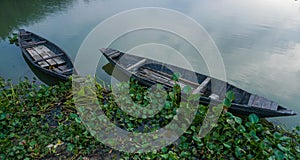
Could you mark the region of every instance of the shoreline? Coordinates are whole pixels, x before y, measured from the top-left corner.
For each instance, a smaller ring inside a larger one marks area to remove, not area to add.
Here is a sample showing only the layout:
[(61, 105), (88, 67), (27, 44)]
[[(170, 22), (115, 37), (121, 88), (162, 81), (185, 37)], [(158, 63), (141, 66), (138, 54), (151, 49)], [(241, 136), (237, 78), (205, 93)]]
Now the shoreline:
[[(112, 159), (122, 158), (153, 159), (157, 158), (172, 159), (192, 158), (197, 159), (205, 158), (244, 159), (268, 158), (272, 157), (277, 159), (290, 158), (300, 158), (300, 136), (298, 132), (300, 131), (300, 126), (297, 126), (295, 131), (288, 131), (282, 128), (275, 127), (272, 123), (264, 119), (259, 119), (256, 115), (252, 115), (242, 118), (235, 116), (228, 112), (221, 115), (217, 124), (213, 129), (211, 133), (201, 139), (194, 135), (199, 133), (200, 124), (205, 116), (207, 108), (206, 106), (199, 105), (199, 109), (193, 122), (188, 129), (180, 138), (179, 143), (174, 143), (154, 152), (136, 154), (121, 152), (108, 147), (96, 139), (88, 132), (83, 124), (83, 119), (79, 115), (76, 110), (70, 89), (71, 87), (71, 81), (52, 86), (38, 85), (27, 79), (16, 84), (0, 78), (0, 122), (2, 125), (0, 136), (0, 156), (3, 159), (16, 157), (20, 159), (33, 159), (70, 158), (74, 159), (87, 158), (87, 159), (108, 157)], [(139, 125), (144, 124), (143, 119), (132, 120), (129, 116), (120, 112), (120, 108), (110, 101), (106, 101), (105, 105), (101, 105), (106, 115), (113, 121), (117, 122), (120, 128), (136, 132)], [(171, 106), (164, 108), (158, 115), (164, 119), (154, 117), (146, 120), (150, 122), (149, 128), (142, 131), (146, 132), (157, 129), (169, 123), (174, 116), (173, 109), (177, 107), (175, 99), (168, 99)], [(132, 86), (135, 93), (132, 98), (142, 104), (146, 104), (145, 98), (140, 101), (139, 94), (144, 97), (145, 88), (134, 83)], [(110, 100), (111, 94), (99, 84), (97, 84), (99, 101)], [(122, 140), (117, 142), (121, 144)]]

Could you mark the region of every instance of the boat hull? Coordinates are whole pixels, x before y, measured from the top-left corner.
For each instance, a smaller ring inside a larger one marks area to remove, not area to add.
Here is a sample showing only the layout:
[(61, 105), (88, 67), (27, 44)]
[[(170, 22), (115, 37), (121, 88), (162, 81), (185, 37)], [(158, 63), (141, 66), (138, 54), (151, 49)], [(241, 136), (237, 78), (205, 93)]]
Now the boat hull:
[[(211, 81), (199, 100), (200, 104), (207, 105), (213, 102), (214, 104), (221, 103), (227, 91), (232, 91), (236, 94), (236, 98), (229, 109), (229, 111), (235, 114), (240, 115), (244, 115), (246, 116), (253, 113), (263, 118), (270, 117), (287, 116), (296, 115), (296, 113), (281, 106), (274, 102), (260, 96), (255, 95), (245, 91), (239, 88), (225, 82), (212, 78), (211, 77)], [(127, 54), (116, 50), (110, 49), (100, 49), (100, 50), (110, 63), (127, 76), (135, 79), (141, 84), (145, 86), (151, 86), (159, 83), (163, 85), (165, 89), (169, 90), (173, 88), (172, 84), (165, 83), (154, 78), (148, 78), (141, 76), (140, 72), (146, 68), (152, 66), (153, 70), (157, 69), (156, 71), (166, 76), (165, 72), (171, 75), (169, 70), (178, 72), (183, 74), (184, 82), (188, 82), (192, 84), (196, 83), (200, 85), (208, 76), (171, 65), (162, 63), (157, 61), (137, 56)], [(223, 88), (223, 92), (219, 92), (219, 99), (212, 98), (209, 96), (213, 93), (212, 90), (212, 82), (216, 83), (225, 84), (226, 88)], [(143, 59), (146, 59), (147, 63), (143, 65), (137, 66)], [(132, 71), (129, 64), (137, 65), (135, 71)], [(157, 71), (159, 67), (153, 67), (155, 65), (160, 65), (166, 67), (163, 69), (159, 68), (161, 72)], [(118, 53), (118, 55), (112, 53), (113, 51)], [(193, 74), (196, 77), (191, 78)]]
[[(59, 47), (53, 43), (44, 38), (37, 35), (31, 32), (20, 29), (19, 32), (19, 36), (18, 38), (20, 47), (23, 55), (27, 60), (28, 62), (32, 64), (33, 67), (50, 76), (56, 78), (60, 80), (65, 81), (69, 80), (69, 77), (74, 73), (76, 73), (74, 66), (72, 62), (68, 56), (65, 51), (64, 51)], [(38, 46), (38, 51), (33, 49), (33, 48), (37, 48)]]

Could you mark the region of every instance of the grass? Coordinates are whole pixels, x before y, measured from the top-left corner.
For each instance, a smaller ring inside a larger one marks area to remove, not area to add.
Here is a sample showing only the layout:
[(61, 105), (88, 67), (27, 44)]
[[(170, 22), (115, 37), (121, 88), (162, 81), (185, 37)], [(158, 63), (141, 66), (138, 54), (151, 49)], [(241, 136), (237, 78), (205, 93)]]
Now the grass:
[[(14, 85), (10, 80), (0, 79), (0, 155), (1, 159), (85, 159), (93, 158), (98, 159), (104, 158), (115, 159), (121, 158), (122, 159), (300, 159), (300, 138), (299, 133), (300, 127), (296, 127), (294, 130), (289, 132), (282, 128), (274, 127), (269, 123), (253, 114), (245, 118), (241, 118), (233, 115), (229, 112), (222, 114), (214, 128), (208, 135), (201, 139), (197, 137), (200, 127), (200, 125), (204, 118), (207, 110), (206, 106), (199, 105), (197, 114), (193, 122), (177, 142), (153, 152), (147, 153), (130, 153), (120, 152), (106, 146), (93, 137), (84, 126), (81, 118), (76, 111), (71, 92), (71, 82), (62, 83), (54, 86), (37, 85), (33, 82), (26, 79)], [(135, 118), (125, 113), (117, 106), (116, 101), (119, 98), (112, 95), (110, 90), (103, 87), (97, 83), (97, 96), (102, 109), (110, 120), (114, 122), (123, 129), (133, 132), (149, 132), (160, 128), (169, 123), (176, 113), (178, 106), (178, 98), (176, 89), (172, 92), (168, 93), (166, 101), (161, 111), (153, 116), (146, 119), (142, 118)], [(131, 81), (130, 84), (119, 84), (130, 86), (130, 97), (134, 102), (145, 106), (157, 96), (147, 92), (145, 87), (138, 85), (135, 81)], [(224, 103), (225, 106), (230, 106), (230, 101), (235, 97), (229, 93)], [(133, 104), (129, 100), (127, 104)]]

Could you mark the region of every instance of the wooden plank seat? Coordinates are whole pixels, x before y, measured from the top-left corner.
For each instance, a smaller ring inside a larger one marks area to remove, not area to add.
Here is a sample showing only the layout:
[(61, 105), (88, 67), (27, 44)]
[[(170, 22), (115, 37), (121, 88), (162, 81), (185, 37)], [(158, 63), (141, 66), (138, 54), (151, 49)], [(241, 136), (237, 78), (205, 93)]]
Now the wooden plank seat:
[(66, 65), (61, 65), (59, 66), (58, 66), (54, 68), (53, 67), (53, 71), (57, 72), (58, 73), (65, 74), (70, 72), (73, 71), (73, 68), (70, 68)]
[(30, 55), (34, 60), (33, 62), (36, 63), (42, 67), (49, 67), (54, 68), (52, 67), (62, 65), (66, 63), (66, 62), (60, 57), (64, 55), (63, 53), (59, 54), (57, 54), (53, 53), (50, 49), (43, 45), (39, 45), (31, 48), (26, 48), (26, 49)]
[[(43, 45), (38, 45), (40, 46), (37, 46), (40, 50), (46, 53), (51, 57), (57, 55), (47, 47)], [(53, 58), (53, 60), (58, 64), (56, 65), (60, 65), (66, 63), (63, 59), (58, 56), (58, 57)]]
[(46, 41), (41, 41), (37, 42), (28, 42), (28, 44), (21, 46), (25, 48), (30, 47), (41, 44), (48, 42)]
[(61, 70), (65, 70), (69, 68), (67, 65), (63, 65), (56, 67)]
[(62, 53), (60, 54), (59, 54), (46, 58), (38, 60), (32, 61), (35, 63), (46, 60), (58, 57), (65, 55)]
[(19, 35), (21, 36), (31, 36), (31, 33), (23, 33), (21, 34)]
[(51, 66), (55, 66), (56, 64), (56, 62), (52, 59), (48, 57), (50, 57), (49, 54), (48, 54), (43, 51), (38, 48), (40, 47), (34, 46), (36, 47), (31, 47), (44, 59), (49, 58), (46, 60), (50, 65)]
[(107, 54), (109, 56), (114, 55), (112, 54), (121, 53), (119, 51), (115, 51), (115, 50)]
[(55, 72), (63, 74), (68, 73), (73, 71), (73, 68), (65, 69), (67, 70), (62, 70), (58, 68), (53, 68), (53, 72), (54, 70)]
[(169, 87), (172, 88), (173, 86), (171, 83), (170, 84), (168, 79), (165, 79), (161, 77), (156, 77), (155, 75), (151, 74), (141, 71), (139, 72), (137, 72), (136, 75), (137, 75), (148, 80), (148, 81), (152, 81), (154, 83), (159, 83)]
[(144, 64), (147, 60), (145, 59), (143, 59), (141, 60), (136, 63), (132, 65), (125, 69), (128, 71), (133, 70), (131, 69), (136, 68)]
[(26, 48), (26, 49), (29, 54), (38, 64), (39, 65), (42, 67), (49, 67), (49, 64), (37, 53), (34, 49), (30, 48)]
[(148, 77), (146, 78), (158, 81), (165, 83), (168, 83), (169, 79), (166, 77), (160, 76), (162, 75), (152, 74), (154, 73), (148, 70), (144, 69), (145, 70), (142, 70), (135, 74), (140, 75), (142, 75), (144, 77)]
[(73, 68), (69, 68), (69, 69), (62, 71), (63, 74), (68, 73), (73, 71)]
[(23, 40), (29, 42), (33, 40), (30, 38), (24, 38)]
[(203, 81), (202, 82), (196, 89), (194, 89), (192, 93), (195, 94), (196, 93), (200, 93), (201, 94), (202, 93), (204, 88), (208, 85), (211, 79), (212, 78), (208, 77)]
[[(153, 72), (155, 72), (165, 76), (172, 79), (173, 75), (171, 75), (167, 73), (161, 71), (155, 70), (144, 66), (141, 68), (144, 68)], [(199, 84), (186, 79), (182, 78), (179, 77), (178, 81), (184, 83), (186, 83), (194, 87), (199, 85)]]
[(153, 80), (159, 80), (164, 83), (166, 83), (170, 86), (174, 86), (176, 83), (182, 88), (186, 86), (187, 85), (183, 83), (178, 81), (179, 82), (175, 82), (172, 78), (172, 76), (167, 76), (168, 74), (167, 75), (163, 74), (160, 74), (163, 72), (156, 72), (156, 71), (145, 68), (144, 67), (143, 71), (149, 78), (153, 78)]
[(61, 58), (59, 57), (61, 56), (54, 57), (54, 56), (58, 55), (56, 54), (50, 50), (50, 49), (43, 45), (38, 45), (40, 46), (33, 47), (34, 49), (40, 53), (40, 56), (41, 54), (43, 58), (46, 58), (51, 59), (48, 57), (53, 57), (52, 60), (50, 61), (54, 61), (55, 64), (53, 65), (61, 65), (67, 63)]
[(113, 60), (115, 58), (119, 56), (120, 56), (120, 52), (118, 52), (110, 56)]
[(113, 59), (114, 58), (118, 57), (120, 54), (120, 52), (118, 51), (111, 51), (113, 52), (106, 54), (109, 56)]

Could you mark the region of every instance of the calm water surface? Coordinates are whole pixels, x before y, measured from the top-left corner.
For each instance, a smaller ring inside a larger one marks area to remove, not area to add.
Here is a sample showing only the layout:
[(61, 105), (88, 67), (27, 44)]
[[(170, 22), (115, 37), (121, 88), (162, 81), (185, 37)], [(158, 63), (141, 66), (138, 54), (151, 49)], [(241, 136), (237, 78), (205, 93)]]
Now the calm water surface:
[[(185, 14), (194, 19), (204, 27), (212, 37), (219, 49), (224, 61), (228, 81), (233, 84), (249, 91), (269, 98), (300, 113), (300, 14), (300, 2), (291, 0), (253, 0), (249, 1), (225, 0), (214, 2), (208, 0), (175, 2), (170, 0), (165, 1), (155, 0), (146, 1), (136, 0), (129, 1), (103, 0), (71, 0), (39, 1), (29, 0), (25, 2), (14, 0), (1, 0), (0, 6), (0, 77), (10, 78), (16, 82), (25, 75), (30, 78), (37, 77), (45, 81), (45, 77), (38, 72), (30, 68), (24, 59), (18, 47), (9, 44), (7, 37), (18, 28), (24, 28), (39, 34), (63, 48), (74, 61), (81, 43), (87, 35), (94, 27), (105, 19), (119, 12), (140, 7), (162, 7), (176, 10)], [(131, 46), (135, 46), (150, 41), (169, 45), (176, 49), (188, 45), (175, 35), (153, 30), (131, 32), (116, 40), (111, 46), (120, 49), (127, 49)], [(300, 115), (291, 117), (271, 118), (272, 121), (290, 128), (300, 124)], [(107, 82), (111, 77), (102, 70), (102, 66), (108, 62), (101, 58), (97, 71), (97, 77)], [(167, 53), (168, 51), (161, 50), (159, 44), (155, 50)], [(205, 66), (198, 70), (206, 74)], [(200, 56), (197, 64), (201, 65), (202, 60)]]

